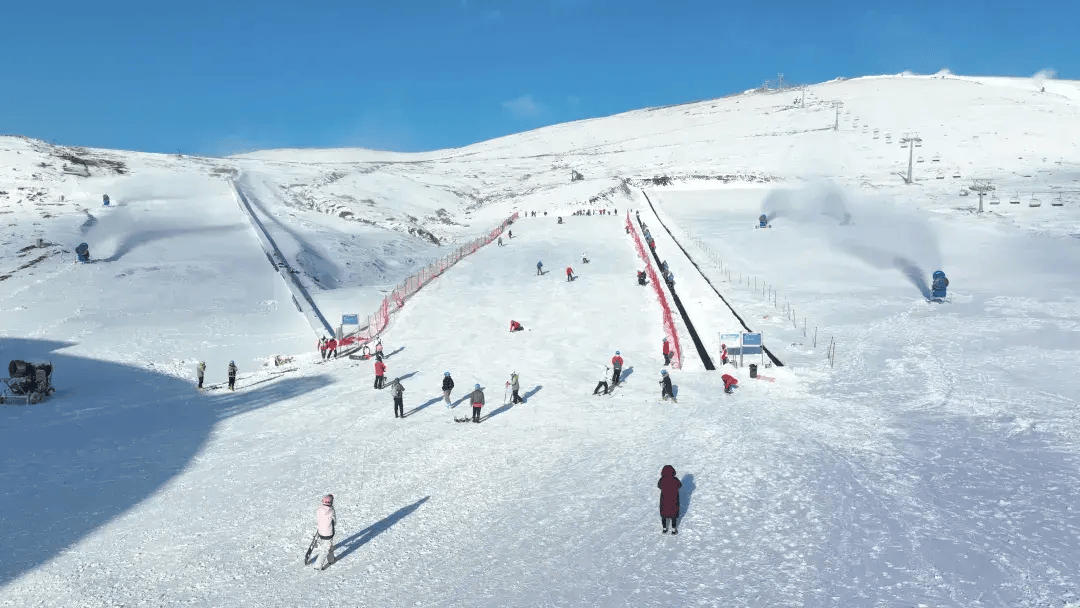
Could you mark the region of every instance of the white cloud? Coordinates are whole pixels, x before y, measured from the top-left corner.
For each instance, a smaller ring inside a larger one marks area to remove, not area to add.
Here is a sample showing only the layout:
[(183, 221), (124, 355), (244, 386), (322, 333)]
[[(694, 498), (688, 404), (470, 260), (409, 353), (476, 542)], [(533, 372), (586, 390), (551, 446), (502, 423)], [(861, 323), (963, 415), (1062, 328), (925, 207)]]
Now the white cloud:
[(520, 118), (527, 118), (539, 116), (544, 110), (543, 105), (534, 100), (532, 94), (525, 94), (513, 100), (503, 102), (503, 108), (516, 116)]

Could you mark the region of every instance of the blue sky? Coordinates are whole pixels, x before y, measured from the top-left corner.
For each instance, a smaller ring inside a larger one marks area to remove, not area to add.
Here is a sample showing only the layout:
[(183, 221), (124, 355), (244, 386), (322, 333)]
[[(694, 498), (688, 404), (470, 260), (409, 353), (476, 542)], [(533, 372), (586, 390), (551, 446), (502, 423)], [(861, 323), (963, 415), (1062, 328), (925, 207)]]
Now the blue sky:
[(166, 152), (222, 154), (267, 147), (357, 146), (406, 151), (454, 147), (550, 124), (644, 107), (716, 97), (754, 87), (782, 72), (790, 82), (819, 82), (841, 76), (912, 71), (930, 74), (946, 67), (957, 73), (1029, 76), (1043, 68), (1055, 68), (1060, 78), (1080, 79), (1080, 38), (1072, 31), (1080, 18), (1077, 2), (921, 1), (882, 2), (786, 1), (761, 2), (601, 0), (409, 0), (377, 2), (246, 0), (161, 2), (40, 0), (0, 2), (0, 133), (25, 135), (66, 144)]

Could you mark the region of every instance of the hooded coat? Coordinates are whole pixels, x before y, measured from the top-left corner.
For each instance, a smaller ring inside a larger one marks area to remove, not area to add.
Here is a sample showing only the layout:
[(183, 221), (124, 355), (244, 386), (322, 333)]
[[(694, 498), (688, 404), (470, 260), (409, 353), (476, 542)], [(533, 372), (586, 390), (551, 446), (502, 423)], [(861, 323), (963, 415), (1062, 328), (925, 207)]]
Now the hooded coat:
[(660, 503), (659, 507), (661, 517), (678, 517), (680, 513), (680, 509), (679, 492), (682, 485), (681, 481), (676, 477), (676, 470), (670, 465), (665, 465), (662, 470), (661, 478), (657, 481), (657, 486), (660, 491)]
[(446, 391), (454, 389), (454, 383), (451, 376), (444, 376), (442, 383), (442, 390)]
[(734, 377), (728, 374), (725, 374), (721, 377), (724, 383), (724, 387), (725, 391), (730, 389), (733, 386), (738, 385), (738, 380)]

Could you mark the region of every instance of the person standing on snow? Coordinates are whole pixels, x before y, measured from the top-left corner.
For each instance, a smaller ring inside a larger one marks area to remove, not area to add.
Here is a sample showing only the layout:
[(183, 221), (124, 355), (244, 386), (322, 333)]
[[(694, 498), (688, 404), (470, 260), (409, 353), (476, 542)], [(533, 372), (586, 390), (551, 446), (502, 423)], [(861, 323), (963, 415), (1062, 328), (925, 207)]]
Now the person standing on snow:
[(380, 338), (378, 338), (376, 343), (375, 350), (375, 355), (378, 362), (383, 362), (383, 346)]
[(670, 520), (672, 535), (677, 534), (677, 521), (680, 514), (680, 498), (679, 493), (683, 483), (676, 476), (676, 472), (673, 466), (665, 465), (662, 470), (661, 478), (658, 480), (657, 487), (660, 491), (660, 503), (659, 507), (663, 528), (662, 533), (667, 533)]
[(326, 359), (336, 358), (337, 354), (338, 342), (336, 338), (331, 338), (326, 344)]
[(588, 264), (589, 262), (586, 252), (582, 252), (582, 263), (584, 264)]
[(722, 365), (727, 365), (728, 361), (728, 354), (726, 344), (721, 344), (721, 357)]
[(382, 389), (385, 381), (384, 375), (386, 370), (386, 366), (380, 359), (374, 364), (375, 374), (375, 378), (374, 389)]
[(501, 236), (499, 236), (497, 241), (497, 245), (501, 247), (502, 245), (503, 247), (503, 241)]
[(325, 335), (319, 340), (318, 347), (322, 359), (326, 361), (327, 355), (327, 339)]
[(515, 370), (511, 375), (510, 381), (506, 384), (511, 387), (512, 393), (511, 402), (512, 404), (523, 403), (523, 399), (519, 395), (519, 376)]
[(537, 274), (538, 276), (543, 274), (542, 268), (543, 266), (542, 261), (538, 261), (536, 266), (537, 270)]
[(228, 368), (228, 386), (229, 390), (235, 390), (235, 383), (237, 371), (237, 367), (234, 361), (230, 361)]
[(620, 382), (623, 363), (623, 359), (620, 354), (620, 351), (616, 351), (611, 361), (613, 367), (612, 384), (612, 389)]
[(400, 382), (400, 379), (396, 378), (391, 382), (391, 392), (393, 399), (395, 418), (403, 418), (405, 417), (403, 409), (403, 387)]
[(734, 377), (728, 374), (724, 374), (722, 377), (722, 381), (724, 382), (724, 392), (727, 394), (731, 394), (738, 384), (738, 380)]
[(449, 371), (445, 371), (442, 383), (442, 389), (445, 403), (447, 408), (449, 409), (451, 404), (450, 394), (454, 387), (454, 382)]
[(197, 370), (198, 388), (201, 389), (203, 388), (205, 370), (206, 368), (206, 364), (204, 361), (200, 361), (197, 366)]
[(508, 230), (508, 236), (511, 240), (513, 238), (512, 231), (513, 230)]
[(574, 279), (572, 268), (568, 266), (566, 269), (566, 274), (568, 283)]
[(316, 512), (316, 517), (318, 541), (315, 563), (316, 569), (323, 570), (335, 561), (333, 538), (335, 533), (336, 515), (333, 505), (334, 498), (332, 494), (327, 494), (322, 498), (321, 503)]
[(480, 419), (481, 409), (485, 403), (485, 399), (480, 384), (475, 384), (474, 389), (470, 396), (471, 406), (472, 404), (472, 422), (479, 423)]
[(664, 357), (664, 365), (666, 366), (670, 364), (673, 355), (670, 344), (666, 336), (663, 340), (663, 346), (662, 353)]
[(598, 383), (595, 389), (593, 394), (596, 395), (600, 393), (601, 387), (603, 390), (603, 394), (607, 394), (610, 392), (608, 383), (607, 378), (608, 367), (604, 365), (604, 371), (601, 379)]
[(669, 398), (677, 404), (677, 400), (673, 394), (673, 391), (671, 379), (666, 370), (661, 370), (661, 381), (659, 382), (662, 388), (662, 393), (661, 397), (665, 401)]

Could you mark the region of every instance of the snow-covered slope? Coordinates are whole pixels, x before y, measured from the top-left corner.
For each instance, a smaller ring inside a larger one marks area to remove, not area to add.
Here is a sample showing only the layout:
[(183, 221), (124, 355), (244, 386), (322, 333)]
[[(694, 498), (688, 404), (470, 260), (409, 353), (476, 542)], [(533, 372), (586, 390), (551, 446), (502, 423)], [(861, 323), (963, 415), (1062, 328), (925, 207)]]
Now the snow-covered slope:
[[(1071, 371), (1080, 347), (1076, 241), (1080, 185), (1080, 90), (1074, 82), (905, 75), (833, 81), (799, 91), (753, 93), (560, 125), (455, 149), (413, 155), (351, 150), (280, 150), (216, 159), (63, 148), (20, 138), (0, 138), (0, 361), (51, 359), (60, 393), (43, 404), (0, 409), (0, 605), (381, 605), (1045, 606), (1080, 601), (1080, 517), (1069, 500), (1078, 493), (1079, 385)], [(519, 210), (540, 212), (513, 225), (514, 237), (468, 257), (412, 298), (383, 335), (391, 376), (404, 378), (407, 419), (394, 419), (388, 392), (372, 390), (371, 361), (322, 361), (312, 352), (317, 334), (265, 253), (234, 192), (234, 180), (326, 318), (370, 313), (396, 282)], [(742, 388), (728, 397), (682, 334), (686, 363), (674, 376), (679, 404), (659, 403), (660, 305), (633, 278), (641, 264), (623, 227), (626, 210), (640, 211), (677, 276), (676, 289), (711, 356), (739, 322), (706, 281), (706, 277), (787, 366), (762, 370), (763, 380), (729, 366)], [(320, 574), (300, 566), (319, 496), (337, 495), (339, 563)], [(680, 536), (660, 536), (655, 481), (663, 464), (674, 464), (683, 480)], [(950, 275), (950, 302), (929, 305), (895, 259)], [(820, 177), (838, 184), (856, 225), (840, 227), (823, 219)], [(209, 385), (221, 383), (229, 359), (240, 365), (239, 391), (196, 392), (192, 383), (197, 360), (207, 360)], [(611, 397), (590, 395), (616, 348), (627, 359), (626, 382)], [(975, 196), (959, 196), (973, 176), (993, 180), (1000, 203), (977, 216)], [(486, 387), (483, 425), (454, 423), (474, 382)], [(897, 141), (908, 130), (919, 133), (913, 186), (902, 183), (909, 153)], [(520, 371), (526, 404), (503, 405), (505, 380)], [(454, 372), (456, 408), (445, 409), (438, 386), (444, 369)], [(73, 264), (72, 248), (87, 241), (96, 263)], [(617, 206), (619, 216), (571, 216), (576, 209)], [(753, 230), (756, 215), (778, 207), (771, 229)], [(509, 319), (521, 320), (527, 332), (507, 333)], [(266, 363), (278, 354), (295, 357), (283, 367)], [(825, 356), (830, 339), (837, 341), (834, 365)], [(565, 281), (567, 264), (581, 279)]]

